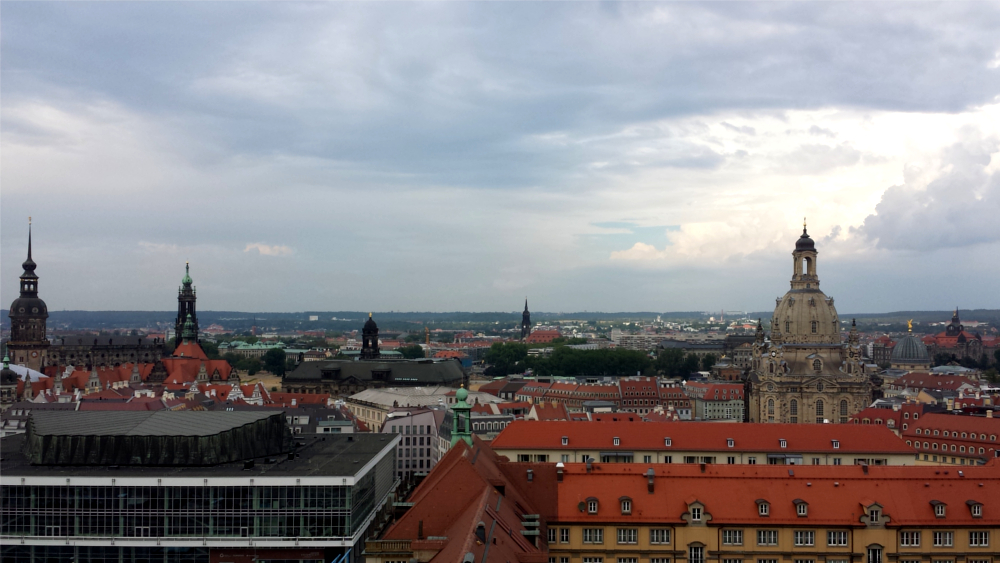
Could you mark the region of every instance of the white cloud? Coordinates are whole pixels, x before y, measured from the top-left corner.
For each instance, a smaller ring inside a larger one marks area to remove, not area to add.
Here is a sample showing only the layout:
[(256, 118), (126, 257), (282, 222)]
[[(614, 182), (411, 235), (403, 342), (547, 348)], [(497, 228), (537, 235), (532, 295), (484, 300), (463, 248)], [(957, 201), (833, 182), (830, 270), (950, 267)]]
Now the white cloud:
[(271, 256), (287, 256), (294, 253), (293, 249), (284, 245), (268, 245), (260, 243), (248, 243), (243, 252), (249, 252), (252, 250), (256, 250), (260, 255)]

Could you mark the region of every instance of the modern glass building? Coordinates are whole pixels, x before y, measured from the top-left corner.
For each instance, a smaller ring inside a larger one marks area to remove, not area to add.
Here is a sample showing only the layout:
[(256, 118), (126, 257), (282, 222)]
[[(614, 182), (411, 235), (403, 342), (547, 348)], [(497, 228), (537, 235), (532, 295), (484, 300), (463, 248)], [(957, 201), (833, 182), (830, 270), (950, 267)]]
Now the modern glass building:
[[(390, 496), (396, 486), (395, 450), (400, 437), (383, 434), (317, 435), (287, 446), (288, 452), (208, 466), (98, 465), (31, 464), (31, 424), (27, 434), (2, 439), (0, 470), (0, 557), (5, 561), (153, 561), (162, 562), (183, 561), (310, 562), (359, 559), (361, 549), (352, 549), (366, 538), (371, 525), (388, 512)], [(210, 412), (204, 427), (225, 428), (228, 415), (248, 413)], [(53, 441), (63, 447), (85, 446), (86, 439), (76, 443), (65, 436)], [(58, 413), (62, 415), (99, 414), (105, 417), (146, 413), (99, 413)], [(251, 413), (255, 416), (275, 417), (284, 425), (282, 413)], [(184, 440), (171, 434), (172, 447), (184, 448)], [(237, 426), (245, 428), (245, 421), (230, 418)], [(79, 428), (86, 428), (86, 421), (78, 420)], [(124, 417), (123, 428), (132, 423)]]

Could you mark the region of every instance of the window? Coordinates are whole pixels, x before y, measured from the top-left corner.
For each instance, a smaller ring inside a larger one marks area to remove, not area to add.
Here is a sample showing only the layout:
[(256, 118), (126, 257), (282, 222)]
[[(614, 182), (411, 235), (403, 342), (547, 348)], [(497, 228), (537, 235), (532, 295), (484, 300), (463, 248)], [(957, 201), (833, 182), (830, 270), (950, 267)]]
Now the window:
[(619, 528), (617, 531), (617, 544), (637, 544), (637, 528)]
[(603, 563), (603, 558), (601, 557), (584, 557), (583, 559), (583, 563)]
[(839, 449), (840, 445), (840, 444), (839, 440), (832, 440), (832, 447), (835, 449)]
[(777, 545), (777, 530), (758, 530), (757, 535), (757, 544), (763, 546), (773, 545)]
[(758, 558), (757, 563), (778, 563), (778, 559), (759, 559)]
[(953, 540), (954, 532), (933, 532), (933, 543), (934, 547), (953, 547)]
[(561, 439), (561, 444), (564, 446), (568, 445), (568, 441), (569, 441), (567, 436), (563, 436)]
[(603, 543), (603, 528), (583, 528), (583, 543), (589, 543), (598, 544)]
[(728, 456), (727, 459), (727, 464), (736, 464), (736, 457), (734, 456)]
[(790, 402), (790, 415), (794, 416), (798, 415), (798, 404), (797, 400), (793, 399)]
[(748, 464), (756, 464), (756, 457), (754, 456), (749, 456), (748, 459)]
[(824, 416), (824, 402), (821, 400), (817, 400), (815, 408), (816, 410), (816, 423), (823, 423), (825, 419)]
[(569, 543), (570, 539), (570, 528), (560, 528), (559, 533), (559, 539), (560, 543)]
[(727, 447), (731, 448), (734, 447), (734, 439), (730, 438), (728, 439), (727, 440)]
[(622, 499), (621, 502), (621, 514), (626, 515), (631, 514), (632, 504), (631, 499)]
[(900, 545), (907, 547), (920, 547), (921, 532), (917, 531), (905, 531), (900, 533)]
[(670, 563), (670, 559), (668, 558), (651, 558), (649, 563)]
[(743, 559), (733, 559), (725, 558), (724, 560), (723, 558), (723, 563), (743, 563)]
[(664, 463), (672, 463), (672, 457), (671, 455), (668, 455), (664, 456)]
[(815, 563), (815, 560), (811, 559), (794, 559), (794, 563)]
[(882, 549), (879, 547), (869, 547), (867, 550), (867, 563), (882, 563)]
[(637, 563), (637, 558), (633, 557), (620, 557), (617, 559), (618, 563)]
[(796, 546), (811, 546), (815, 545), (815, 531), (794, 531), (794, 541)]
[(970, 505), (970, 509), (972, 517), (977, 518), (982, 518), (982, 504), (974, 503)]
[(827, 546), (847, 546), (848, 536), (848, 531), (827, 531)]
[(557, 530), (554, 528), (549, 528), (547, 531), (547, 541), (551, 544), (556, 542), (556, 536)]
[(935, 506), (935, 516), (940, 518), (946, 516), (946, 505), (943, 503), (936, 503)]
[(780, 438), (779, 443), (780, 448), (787, 448), (787, 442), (785, 439), (781, 439)]
[(690, 511), (692, 521), (701, 521), (702, 509), (697, 507), (693, 507)]
[(650, 530), (650, 544), (670, 544), (670, 529), (660, 528), (654, 528)]
[(813, 369), (816, 371), (821, 371), (822, 365), (821, 360), (817, 359), (813, 361)]
[(592, 514), (596, 514), (598, 511), (598, 501), (593, 499), (587, 501), (587, 505), (588, 513)]
[(759, 502), (758, 505), (759, 516), (769, 516), (769, 504), (766, 502)]
[(723, 534), (722, 539), (724, 545), (743, 545), (743, 530), (735, 529), (737, 530), (723, 530)]
[(613, 445), (615, 446), (619, 446), (620, 444), (620, 438), (618, 437), (614, 437), (613, 440)]
[(818, 325), (817, 321), (812, 321), (811, 324), (811, 333), (816, 334), (817, 332)]
[(870, 508), (869, 511), (869, 524), (879, 524), (881, 519), (881, 510), (877, 508)]
[(969, 531), (969, 547), (987, 547), (989, 544), (989, 531)]
[(650, 455), (644, 455), (643, 458), (643, 463), (652, 463), (652, 456)]
[(561, 454), (561, 462), (566, 463), (570, 461), (570, 456), (567, 454)]
[(704, 547), (698, 546), (690, 546), (689, 549), (689, 554), (688, 563), (705, 563), (704, 552)]
[(666, 447), (670, 447), (672, 445), (672, 441), (671, 438), (667, 437), (664, 440), (664, 444)]
[(801, 502), (796, 505), (796, 511), (798, 516), (803, 517), (807, 516), (808, 512), (808, 504), (804, 503), (805, 502)]

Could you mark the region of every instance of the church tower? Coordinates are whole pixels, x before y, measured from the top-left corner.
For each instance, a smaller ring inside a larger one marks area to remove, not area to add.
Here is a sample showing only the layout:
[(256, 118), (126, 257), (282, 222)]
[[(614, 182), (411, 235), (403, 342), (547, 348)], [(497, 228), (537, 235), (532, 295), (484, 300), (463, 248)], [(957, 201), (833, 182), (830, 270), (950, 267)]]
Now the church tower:
[(380, 358), (378, 334), (378, 328), (370, 312), (369, 318), (362, 328), (362, 349), (360, 355), (360, 359), (365, 360), (372, 360)]
[(856, 327), (852, 326), (847, 342), (842, 339), (839, 318), (833, 300), (821, 291), (816, 262), (818, 252), (805, 227), (792, 252), (793, 268), (789, 291), (777, 300), (771, 323), (770, 339), (766, 340), (759, 322), (753, 350), (752, 371), (748, 383), (750, 389), (749, 422), (805, 423), (847, 422), (849, 417), (870, 405), (874, 389), (878, 384), (866, 370)]
[(42, 367), (45, 353), (50, 344), (46, 337), (46, 320), (48, 316), (46, 304), (38, 296), (38, 277), (35, 273), (36, 265), (32, 258), (31, 221), (29, 217), (29, 233), (27, 257), (23, 264), (23, 272), (20, 278), (20, 297), (11, 304), (9, 314), (11, 322), (10, 340), (7, 347), (14, 363), (38, 371)]
[(452, 406), (453, 416), (453, 426), (451, 436), (451, 442), (452, 446), (456, 445), (460, 440), (465, 441), (470, 447), (472, 444), (471, 419), (471, 412), (472, 406), (467, 403), (468, 392), (463, 385), (456, 393), (456, 403)]
[(521, 329), (521, 337), (522, 341), (526, 339), (531, 333), (531, 328), (530, 313), (528, 309), (528, 304), (526, 298), (524, 310), (522, 314)]
[(185, 322), (189, 319), (193, 322), (194, 330), (195, 334), (198, 335), (198, 322), (196, 314), (196, 291), (192, 284), (193, 282), (189, 274), (189, 263), (186, 261), (185, 270), (185, 274), (182, 279), (182, 283), (178, 293), (178, 314), (175, 321), (175, 335), (179, 344), (183, 334)]

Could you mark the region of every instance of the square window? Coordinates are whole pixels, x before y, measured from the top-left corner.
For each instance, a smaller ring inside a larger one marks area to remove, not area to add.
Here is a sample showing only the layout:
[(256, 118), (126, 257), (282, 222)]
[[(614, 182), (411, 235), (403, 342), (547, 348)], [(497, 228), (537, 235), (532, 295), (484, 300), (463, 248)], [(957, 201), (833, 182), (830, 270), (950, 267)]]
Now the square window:
[(933, 543), (934, 547), (953, 547), (953, 541), (954, 532), (933, 532)]
[(796, 546), (813, 546), (815, 543), (815, 531), (794, 531), (794, 541)]
[(617, 531), (617, 544), (637, 544), (637, 528), (619, 528)]
[(827, 531), (827, 546), (847, 546), (848, 536), (848, 531)]
[(777, 530), (758, 530), (757, 535), (757, 544), (762, 546), (777, 545)]
[(987, 547), (989, 544), (989, 531), (969, 531), (969, 547)]
[(743, 530), (736, 529), (734, 530), (723, 530), (723, 545), (743, 545)]
[(650, 544), (670, 544), (670, 529), (664, 528), (654, 528), (650, 530)]
[(905, 531), (900, 533), (900, 545), (907, 547), (920, 547), (921, 532), (917, 531)]

